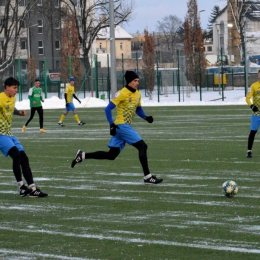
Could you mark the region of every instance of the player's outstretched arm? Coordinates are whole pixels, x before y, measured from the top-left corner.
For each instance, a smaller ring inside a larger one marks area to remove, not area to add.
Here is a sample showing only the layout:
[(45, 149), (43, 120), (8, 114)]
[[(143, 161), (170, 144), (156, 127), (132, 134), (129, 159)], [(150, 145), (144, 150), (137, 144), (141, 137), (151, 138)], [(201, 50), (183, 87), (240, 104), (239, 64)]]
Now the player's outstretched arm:
[(141, 106), (138, 106), (136, 109), (136, 114), (140, 117), (147, 121), (148, 123), (152, 123), (153, 121), (153, 117), (151, 116), (146, 116), (146, 115)]

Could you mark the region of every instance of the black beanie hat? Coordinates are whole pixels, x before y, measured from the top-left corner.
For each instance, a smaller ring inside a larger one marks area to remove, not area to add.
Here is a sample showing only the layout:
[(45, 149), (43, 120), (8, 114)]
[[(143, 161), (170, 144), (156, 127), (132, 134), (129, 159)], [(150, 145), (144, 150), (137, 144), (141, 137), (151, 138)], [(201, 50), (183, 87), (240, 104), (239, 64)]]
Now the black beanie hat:
[(137, 78), (139, 78), (139, 76), (133, 71), (126, 71), (124, 76), (125, 76), (126, 83), (128, 84), (132, 81)]

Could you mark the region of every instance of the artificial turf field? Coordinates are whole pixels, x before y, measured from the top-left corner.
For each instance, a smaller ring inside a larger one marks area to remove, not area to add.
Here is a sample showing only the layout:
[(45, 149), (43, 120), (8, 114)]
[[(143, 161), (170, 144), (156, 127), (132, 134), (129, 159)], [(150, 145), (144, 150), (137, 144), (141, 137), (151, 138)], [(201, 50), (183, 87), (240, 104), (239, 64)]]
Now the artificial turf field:
[[(109, 139), (109, 131), (103, 108), (78, 109), (80, 119), (87, 124), (83, 126), (77, 126), (71, 112), (67, 117), (62, 128), (58, 127), (57, 122), (63, 110), (44, 110), (46, 134), (39, 134), (37, 113), (24, 134), (20, 131), (26, 119), (15, 115), (13, 125), (13, 134), (17, 136), (24, 146), (29, 157), (36, 183), (50, 197), (40, 199), (20, 198), (11, 167), (11, 160), (0, 155), (0, 260), (43, 259), (62, 259), (66, 260), (99, 259), (120, 260), (124, 259), (205, 260), (235, 259), (248, 260), (260, 258), (260, 143), (260, 137), (256, 135), (252, 160), (245, 158), (251, 111), (247, 106), (193, 106), (188, 107), (144, 107), (146, 114), (154, 116), (154, 124), (149, 124), (136, 116), (133, 126), (141, 135), (148, 145), (149, 166), (152, 173), (163, 178), (164, 182), (158, 185), (143, 185), (142, 172), (135, 147), (127, 146), (115, 161), (84, 160), (73, 169), (69, 167), (77, 149), (87, 151), (106, 150)], [(224, 197), (221, 190), (222, 183), (229, 179), (236, 181), (239, 186), (239, 194), (232, 199)]]

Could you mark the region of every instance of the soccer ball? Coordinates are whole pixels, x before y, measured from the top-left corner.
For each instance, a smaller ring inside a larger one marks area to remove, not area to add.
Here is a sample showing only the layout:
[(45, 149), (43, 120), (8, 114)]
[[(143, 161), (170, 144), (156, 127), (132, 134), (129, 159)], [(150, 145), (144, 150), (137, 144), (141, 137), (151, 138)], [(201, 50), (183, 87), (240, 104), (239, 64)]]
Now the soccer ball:
[(222, 188), (224, 195), (228, 197), (232, 197), (238, 193), (238, 186), (234, 181), (228, 180), (229, 181), (225, 181), (222, 185)]

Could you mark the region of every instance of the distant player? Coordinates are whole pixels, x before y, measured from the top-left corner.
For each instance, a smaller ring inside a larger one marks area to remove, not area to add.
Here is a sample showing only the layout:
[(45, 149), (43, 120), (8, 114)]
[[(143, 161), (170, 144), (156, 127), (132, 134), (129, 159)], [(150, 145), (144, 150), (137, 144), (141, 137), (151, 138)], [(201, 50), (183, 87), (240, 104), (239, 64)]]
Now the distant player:
[[(24, 116), (26, 115), (25, 110), (19, 111), (15, 108), (15, 104), (16, 100), (15, 96), (18, 91), (19, 81), (18, 81), (12, 77), (5, 79), (5, 91), (0, 93), (0, 149), (3, 154), (6, 157), (10, 156), (12, 158), (12, 162), (13, 172), (15, 176), (20, 192), (20, 196), (23, 197), (29, 194), (29, 196), (35, 198), (49, 196), (37, 188), (34, 182), (33, 177), (29, 163), (29, 160), (22, 145), (16, 137), (12, 135), (11, 130), (11, 126), (13, 114)], [(23, 175), (29, 187), (24, 184), (22, 179), (22, 175)]]
[(260, 104), (260, 70), (259, 70), (257, 75), (258, 81), (252, 84), (250, 87), (249, 91), (246, 96), (246, 101), (252, 110), (251, 122), (250, 129), (250, 133), (248, 139), (248, 148), (246, 157), (248, 158), (252, 158), (252, 149), (255, 136), (259, 128), (260, 124), (260, 110), (259, 112)]
[(75, 82), (74, 78), (69, 78), (70, 84), (66, 87), (65, 94), (64, 93), (66, 105), (64, 113), (62, 114), (58, 123), (58, 125), (62, 127), (65, 126), (63, 123), (64, 120), (69, 111), (73, 111), (74, 117), (79, 126), (81, 126), (85, 124), (84, 122), (80, 121), (77, 112), (73, 103), (73, 98), (75, 98), (80, 104), (81, 102), (77, 97), (75, 94), (74, 88), (74, 84)]
[(46, 133), (46, 130), (43, 129), (43, 113), (42, 102), (44, 102), (43, 98), (42, 97), (42, 90), (40, 87), (40, 83), (39, 79), (36, 79), (35, 82), (34, 87), (30, 88), (29, 90), (28, 97), (30, 101), (30, 110), (31, 108), (30, 116), (23, 127), (22, 128), (22, 132), (26, 132), (26, 128), (31, 120), (32, 120), (37, 110), (39, 117), (40, 133)]
[[(106, 116), (110, 126), (110, 133), (112, 136), (108, 145), (110, 149), (108, 152), (103, 151), (99, 151), (88, 153), (78, 150), (73, 161), (71, 164), (72, 169), (77, 163), (81, 163), (83, 159), (101, 159), (114, 160), (118, 156), (125, 146), (126, 143), (133, 146), (138, 150), (140, 163), (141, 163), (144, 175), (144, 184), (156, 184), (161, 183), (164, 179), (159, 179), (154, 175), (151, 174), (148, 166), (147, 153), (147, 146), (139, 134), (134, 129), (131, 125), (135, 114), (147, 121), (149, 123), (153, 122), (153, 116), (146, 116), (141, 106), (141, 94), (137, 89), (139, 85), (139, 76), (133, 71), (126, 71), (125, 76), (126, 82), (126, 86), (118, 92), (116, 93), (115, 97), (108, 105), (105, 110)], [(112, 118), (112, 110), (117, 106), (117, 116), (114, 122)]]

